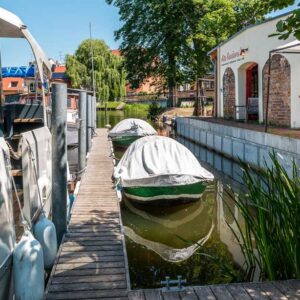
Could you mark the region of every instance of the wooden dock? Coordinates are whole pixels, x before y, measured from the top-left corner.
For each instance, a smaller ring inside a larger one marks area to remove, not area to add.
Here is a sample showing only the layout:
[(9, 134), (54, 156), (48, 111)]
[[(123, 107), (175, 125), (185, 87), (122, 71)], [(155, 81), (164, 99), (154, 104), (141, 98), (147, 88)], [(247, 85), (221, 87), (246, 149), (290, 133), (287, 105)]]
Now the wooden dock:
[(128, 293), (129, 300), (203, 300), (255, 300), (293, 300), (300, 299), (300, 280), (290, 280), (288, 281), (282, 281), (259, 283), (231, 284), (193, 287), (188, 287), (184, 292), (162, 292), (160, 289), (132, 291)]
[(89, 157), (87, 169), (81, 184), (79, 193), (73, 207), (69, 227), (60, 249), (46, 289), (46, 299), (112, 299), (149, 300), (200, 300), (204, 299), (217, 300), (228, 300), (239, 299), (243, 300), (258, 299), (278, 299), (283, 300), (300, 299), (300, 281), (296, 280), (268, 283), (256, 283), (222, 285), (195, 287), (189, 287), (183, 292), (163, 292), (159, 289), (149, 290), (130, 291), (129, 276), (124, 239), (121, 229), (121, 222), (119, 205), (111, 179), (113, 168), (112, 160), (110, 156), (110, 145), (107, 139), (107, 131), (103, 129), (97, 129), (97, 135), (93, 141), (92, 149)]
[(110, 145), (107, 139), (107, 130), (100, 129), (96, 131), (97, 135), (93, 140), (92, 150), (89, 156), (86, 172), (81, 183), (78, 196), (74, 204), (68, 230), (59, 251), (56, 263), (51, 273), (46, 292), (46, 299), (126, 299), (129, 286), (129, 282), (124, 243), (124, 238), (121, 232), (121, 220), (118, 200), (115, 193), (111, 179), (113, 168)]

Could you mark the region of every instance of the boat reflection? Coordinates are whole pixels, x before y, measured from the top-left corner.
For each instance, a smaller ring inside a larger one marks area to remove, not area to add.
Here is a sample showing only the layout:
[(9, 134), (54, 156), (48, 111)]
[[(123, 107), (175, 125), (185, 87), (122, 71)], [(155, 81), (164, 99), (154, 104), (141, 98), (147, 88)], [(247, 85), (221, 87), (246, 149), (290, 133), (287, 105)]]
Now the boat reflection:
[(147, 207), (134, 204), (127, 199), (123, 199), (122, 218), (126, 237), (133, 241), (133, 242), (153, 251), (166, 261), (171, 262), (181, 262), (189, 258), (201, 247), (205, 244), (210, 237), (215, 227), (215, 222), (214, 217), (216, 210), (214, 198), (214, 184), (210, 184), (207, 188), (201, 200), (191, 203), (183, 205), (179, 205), (172, 207)]

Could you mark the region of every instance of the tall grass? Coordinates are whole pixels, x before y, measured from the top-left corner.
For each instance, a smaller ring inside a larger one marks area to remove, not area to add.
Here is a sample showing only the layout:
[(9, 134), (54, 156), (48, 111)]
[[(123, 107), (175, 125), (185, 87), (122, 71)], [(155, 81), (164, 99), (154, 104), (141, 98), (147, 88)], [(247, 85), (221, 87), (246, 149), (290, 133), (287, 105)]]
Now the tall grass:
[[(268, 167), (265, 162), (265, 170), (258, 174), (253, 172), (248, 164), (242, 163), (241, 164), (244, 171), (243, 180), (248, 190), (245, 201), (231, 197), (238, 207), (245, 221), (245, 228), (241, 228), (237, 223), (239, 230), (239, 235), (235, 234), (239, 241), (246, 260), (249, 278), (253, 277), (255, 269), (260, 269), (261, 279), (274, 280), (300, 278), (300, 190), (299, 167), (294, 163), (290, 177), (275, 153), (271, 153), (270, 155), (273, 165)], [(229, 191), (228, 195), (233, 195)]]

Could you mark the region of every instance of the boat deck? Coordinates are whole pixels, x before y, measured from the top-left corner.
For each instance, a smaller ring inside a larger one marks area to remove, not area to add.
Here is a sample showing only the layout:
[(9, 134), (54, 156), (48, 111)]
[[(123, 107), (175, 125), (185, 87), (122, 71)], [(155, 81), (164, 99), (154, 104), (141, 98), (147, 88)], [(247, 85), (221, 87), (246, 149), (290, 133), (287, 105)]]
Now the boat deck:
[(121, 230), (120, 211), (117, 197), (111, 179), (113, 168), (112, 160), (110, 156), (110, 144), (107, 139), (107, 129), (97, 129), (97, 135), (93, 140), (92, 149), (89, 156), (87, 168), (81, 184), (77, 198), (73, 206), (71, 218), (68, 229), (60, 248), (57, 258), (56, 264), (53, 269), (48, 284), (46, 292), (46, 299), (97, 299), (102, 298), (126, 299), (129, 286), (124, 240)]
[(113, 165), (110, 156), (110, 145), (107, 139), (107, 131), (103, 129), (97, 129), (97, 135), (93, 140), (93, 144), (85, 174), (80, 187), (79, 193), (73, 207), (69, 227), (61, 246), (47, 286), (46, 299), (106, 299), (155, 300), (195, 300), (208, 299), (212, 300), (255, 299), (300, 299), (300, 280), (253, 284), (255, 283), (221, 285), (198, 287), (189, 287), (183, 292), (163, 292), (159, 289), (149, 290), (130, 291), (129, 276), (124, 239), (121, 229), (121, 222), (119, 206), (111, 179)]

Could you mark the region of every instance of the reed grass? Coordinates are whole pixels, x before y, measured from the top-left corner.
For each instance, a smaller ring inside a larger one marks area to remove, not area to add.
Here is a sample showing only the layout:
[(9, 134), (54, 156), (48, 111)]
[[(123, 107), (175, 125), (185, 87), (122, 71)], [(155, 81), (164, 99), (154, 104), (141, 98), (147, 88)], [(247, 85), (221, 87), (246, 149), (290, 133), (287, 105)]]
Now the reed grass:
[(248, 280), (253, 279), (255, 271), (259, 270), (261, 280), (275, 280), (300, 278), (300, 187), (299, 168), (294, 161), (291, 174), (288, 174), (284, 167), (283, 167), (277, 154), (271, 153), (272, 166), (267, 165), (265, 161), (265, 170), (258, 174), (253, 172), (250, 166), (242, 162), (241, 163), (243, 171), (243, 180), (247, 190), (246, 198), (243, 201), (232, 196), (232, 192), (228, 191), (228, 194), (238, 207), (245, 221), (245, 226), (241, 227), (235, 219), (239, 231), (239, 235), (233, 231), (236, 237), (239, 241), (245, 258), (248, 276)]

